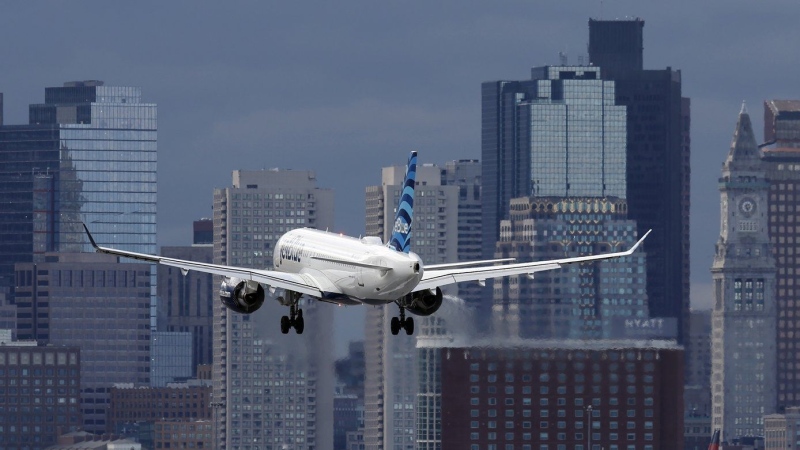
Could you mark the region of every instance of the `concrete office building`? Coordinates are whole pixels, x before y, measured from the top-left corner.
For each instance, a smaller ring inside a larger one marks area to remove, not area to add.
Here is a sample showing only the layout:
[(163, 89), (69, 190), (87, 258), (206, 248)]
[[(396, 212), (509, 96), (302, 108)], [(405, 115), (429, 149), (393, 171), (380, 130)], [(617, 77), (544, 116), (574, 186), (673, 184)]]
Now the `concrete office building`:
[(191, 383), (177, 383), (164, 387), (157, 387), (135, 386), (131, 384), (117, 384), (110, 389), (110, 402), (108, 420), (110, 430), (118, 432), (121, 424), (130, 423), (141, 423), (145, 422), (153, 424), (159, 421), (184, 421), (210, 420), (212, 415), (211, 402), (212, 387), (210, 383), (201, 383), (193, 380)]
[(800, 377), (796, 374), (800, 363), (800, 330), (795, 319), (800, 316), (800, 304), (797, 300), (800, 290), (796, 285), (797, 276), (800, 272), (800, 228), (800, 209), (797, 205), (800, 198), (800, 100), (772, 100), (764, 102), (764, 138), (766, 145), (762, 147), (762, 159), (769, 184), (769, 208), (767, 212), (769, 225), (769, 235), (776, 266), (777, 347), (777, 412), (789, 407), (800, 405)]
[(109, 390), (114, 383), (131, 383), (148, 384), (150, 380), (150, 266), (137, 263), (118, 263), (116, 257), (94, 253), (45, 253), (40, 263), (20, 263), (16, 265), (15, 287), (19, 322), (19, 336), (23, 339), (35, 339), (44, 344), (64, 345), (81, 348), (81, 404), (84, 431), (106, 433), (106, 411), (109, 399)]
[[(494, 334), (498, 336), (553, 339), (562, 338), (581, 339), (622, 338), (636, 330), (630, 328), (645, 321), (649, 326), (645, 275), (646, 253), (639, 249), (634, 255), (590, 264), (568, 265), (561, 269), (539, 273), (532, 279), (526, 275), (495, 280), (492, 317)], [(624, 199), (616, 197), (559, 197), (533, 196), (510, 200), (509, 220), (500, 221), (500, 238), (497, 244), (495, 258), (514, 258), (520, 262), (561, 258), (626, 250), (638, 241), (635, 222), (627, 219), (627, 205)], [(667, 332), (667, 336), (640, 336), (674, 338), (674, 331), (653, 328), (649, 332)]]
[(599, 67), (604, 79), (615, 81), (615, 104), (627, 109), (626, 122), (626, 168), (625, 181), (627, 188), (628, 218), (636, 222), (639, 234), (653, 230), (648, 238), (647, 293), (650, 315), (655, 318), (678, 318), (678, 342), (684, 345), (688, 338), (689, 304), (689, 272), (690, 140), (690, 100), (682, 96), (681, 72), (668, 67), (664, 69), (644, 69), (643, 42), (644, 21), (640, 19), (626, 20), (589, 20), (589, 61), (594, 66)]
[[(214, 404), (215, 448), (229, 450), (287, 446), (297, 448), (320, 450), (332, 450), (334, 381), (332, 334), (333, 306), (319, 302), (301, 303), (306, 325), (303, 335), (279, 333), (279, 318), (288, 313), (288, 308), (279, 305), (268, 295), (264, 305), (253, 314), (245, 315), (229, 311), (217, 300), (214, 304)], [(273, 251), (277, 239), (285, 232), (298, 227), (333, 229), (333, 191), (317, 187), (314, 172), (274, 169), (254, 171), (234, 170), (232, 187), (214, 190), (214, 263), (257, 268), (271, 267)]]
[[(63, 87), (45, 88), (45, 103), (29, 105), (29, 125), (3, 125), (0, 129), (0, 197), (7, 207), (0, 221), (0, 293), (10, 297), (14, 281), (14, 263), (40, 262), (46, 252), (71, 252), (92, 251), (80, 222), (89, 224), (98, 243), (127, 250), (156, 254), (157, 142), (157, 105), (142, 102), (141, 88), (107, 86), (101, 81), (65, 82)], [(156, 283), (153, 278), (151, 297), (154, 304)]]
[(0, 401), (2, 405), (0, 412), (0, 446), (8, 450), (39, 449), (55, 444), (60, 434), (82, 428), (79, 393), (81, 365), (79, 348), (54, 346), (45, 347), (37, 346), (35, 341), (6, 342), (0, 349)]
[(683, 349), (670, 341), (605, 340), (536, 340), (516, 339), (484, 341), (455, 338), (451, 343), (434, 337), (419, 337), (418, 346), (432, 348), (439, 354), (440, 368), (436, 379), (441, 396), (441, 407), (419, 410), (420, 419), (437, 425), (440, 439), (435, 448), (448, 449), (516, 448), (524, 450), (568, 448), (621, 450), (631, 448), (650, 450), (670, 450), (683, 448), (683, 408), (681, 398), (683, 382)]
[(155, 423), (154, 444), (154, 449), (213, 449), (212, 442), (213, 435), (212, 430), (212, 422), (209, 420), (181, 420), (179, 421), (159, 421)]
[(691, 311), (690, 338), (686, 345), (687, 351), (687, 373), (685, 398), (686, 414), (692, 416), (705, 416), (710, 417), (711, 411), (711, 338), (712, 334), (711, 323), (711, 311), (707, 310)]
[[(427, 360), (428, 356), (417, 351), (414, 336), (399, 335), (394, 337), (390, 331), (390, 319), (399, 313), (398, 305), (391, 304), (384, 306), (367, 308), (364, 349), (366, 365), (364, 397), (364, 446), (368, 449), (404, 450), (416, 448), (418, 422), (415, 413), (419, 395), (417, 365), (418, 359)], [(431, 264), (479, 259), (479, 250), (476, 239), (479, 235), (480, 193), (480, 164), (474, 160), (462, 160), (449, 163), (444, 168), (431, 164), (418, 164), (417, 168), (411, 240), (412, 251), (418, 254), (426, 264)], [(383, 167), (381, 185), (366, 187), (366, 235), (380, 237), (385, 243), (391, 232), (405, 174), (405, 166)], [(415, 317), (415, 335), (440, 335), (446, 332), (448, 326), (441, 313), (426, 317)], [(468, 303), (479, 291), (475, 286), (463, 285), (445, 287), (445, 295), (465, 296)]]
[(764, 450), (778, 450), (795, 449), (800, 448), (800, 407), (788, 407), (784, 414), (772, 414), (764, 416), (764, 435), (765, 445)]
[(57, 444), (46, 448), (44, 450), (137, 450), (149, 449), (133, 439), (121, 439), (114, 435), (105, 434), (100, 435), (84, 432), (74, 432), (59, 436)]
[(711, 269), (713, 282), (712, 339), (712, 428), (721, 430), (721, 440), (730, 442), (738, 438), (763, 435), (763, 415), (776, 412), (776, 312), (775, 297), (776, 265), (768, 230), (768, 211), (771, 206), (768, 201), (770, 185), (765, 176), (749, 115), (743, 105), (719, 182), (721, 205), (720, 235)]

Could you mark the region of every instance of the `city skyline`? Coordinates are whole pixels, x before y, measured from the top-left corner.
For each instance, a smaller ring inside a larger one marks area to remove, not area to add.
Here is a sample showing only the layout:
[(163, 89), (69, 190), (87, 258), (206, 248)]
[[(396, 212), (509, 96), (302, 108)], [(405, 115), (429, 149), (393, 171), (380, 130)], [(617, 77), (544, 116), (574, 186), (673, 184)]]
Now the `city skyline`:
[[(13, 290), (10, 273), (0, 273), (0, 300), (6, 297), (17, 307), (17, 338), (81, 347), (80, 399), (76, 399), (86, 430), (104, 432), (110, 378), (99, 380), (92, 370), (105, 363), (92, 339), (111, 340), (91, 328), (120, 332), (109, 312), (95, 307), (100, 325), (83, 328), (87, 315), (71, 303), (60, 304), (61, 287), (83, 287), (84, 279), (111, 288), (121, 272), (100, 267), (61, 269), (63, 264), (111, 262), (91, 252), (80, 222), (94, 231), (100, 244), (154, 254), (169, 254), (192, 243), (191, 219), (209, 222), (203, 257), (218, 264), (271, 268), (277, 237), (298, 226), (357, 236), (385, 235), (404, 166), (391, 166), (419, 152), (418, 208), (415, 210), (412, 249), (427, 265), (476, 258), (474, 251), (521, 260), (563, 257), (557, 244), (578, 244), (571, 251), (600, 253), (654, 231), (639, 258), (613, 269), (587, 268), (507, 283), (522, 294), (488, 339), (503, 339), (497, 330), (542, 339), (519, 331), (545, 316), (522, 301), (553, 305), (574, 293), (573, 308), (555, 308), (561, 326), (581, 331), (558, 337), (612, 337), (627, 317), (670, 317), (678, 342), (688, 344), (689, 307), (710, 313), (709, 349), (694, 346), (675, 355), (691, 363), (711, 349), (710, 386), (691, 383), (683, 395), (659, 393), (676, 411), (714, 395), (706, 425), (723, 428), (723, 440), (764, 433), (763, 414), (787, 411), (800, 396), (794, 381), (795, 130), (800, 111), (791, 44), (800, 34), (785, 17), (800, 6), (777, 1), (763, 9), (739, 2), (714, 1), (702, 12), (688, 6), (578, 0), (574, 5), (540, 5), (519, 2), (492, 7), (450, 3), (370, 4), (359, 2), (310, 9), (293, 5), (247, 5), (233, 8), (202, 2), (110, 6), (90, 0), (80, 10), (58, 4), (9, 6), (0, 14), (0, 37), (17, 44), (0, 57), (12, 63), (0, 74), (0, 147), (5, 149), (4, 189), (21, 186), (33, 201), (7, 201), (5, 243), (32, 245), (32, 260), (16, 261)], [(436, 411), (442, 404), (435, 377), (448, 367), (450, 350), (441, 354), (419, 343), (448, 335), (450, 323), (467, 328), (471, 338), (483, 328), (465, 323), (456, 305), (471, 302), (464, 292), (445, 292), (446, 306), (434, 320), (419, 318), (414, 338), (390, 336), (388, 321), (396, 306), (336, 308), (314, 301), (301, 304), (308, 314), (306, 335), (290, 337), (277, 334), (276, 318), (286, 311), (272, 297), (258, 314), (240, 316), (219, 303), (219, 279), (200, 281), (174, 270), (156, 283), (155, 266), (124, 261), (134, 267), (135, 347), (119, 355), (141, 363), (133, 373), (123, 363), (112, 368), (158, 387), (193, 370), (187, 321), (168, 322), (164, 316), (202, 315), (203, 338), (214, 350), (195, 358), (209, 378), (213, 371), (213, 440), (227, 448), (247, 448), (251, 443), (306, 444), (324, 450), (335, 425), (333, 362), (349, 343), (361, 339), (366, 361), (365, 427), (359, 431), (368, 448), (412, 448), (411, 442), (437, 444)], [(522, 152), (511, 158), (503, 152), (495, 160), (485, 130), (487, 87), (499, 79), (538, 83), (536, 92), (506, 92), (498, 111), (531, 126), (494, 134), (503, 143), (512, 141)], [(497, 202), (486, 202), (512, 170), (525, 184), (503, 207), (512, 212), (487, 219)], [(479, 222), (443, 221), (455, 198), (469, 197), (468, 217)], [(652, 421), (628, 426), (627, 440), (645, 437), (644, 450), (652, 450)], [(599, 51), (597, 29), (637, 24), (639, 36), (612, 31)], [(701, 365), (672, 365), (676, 388)], [(536, 204), (563, 217), (521, 213)], [(728, 159), (731, 117), (742, 108)], [(619, 217), (587, 217), (574, 213), (626, 212)], [(530, 440), (530, 433), (505, 431), (503, 438)], [(775, 5), (786, 13), (775, 19), (762, 12)], [(497, 228), (498, 240), (486, 239), (487, 222)], [(601, 440), (576, 428), (573, 439)], [(33, 221), (23, 243), (18, 223)], [(505, 173), (492, 173), (493, 164), (506, 158)], [(63, 291), (88, 305), (95, 297)], [(581, 226), (598, 245), (574, 235)], [(757, 30), (749, 24), (768, 20), (772, 27)], [(631, 61), (616, 61), (616, 52), (635, 55)], [(472, 179), (476, 185), (438, 187)], [(592, 138), (599, 128), (604, 139), (599, 147)], [(627, 133), (628, 161), (620, 151)]]
[[(688, 3), (664, 5), (628, 1), (599, 3), (586, 1), (565, 5), (509, 4), (499, 8), (476, 6), (465, 8), (446, 3), (425, 10), (424, 17), (414, 5), (386, 6), (356, 4), (320, 7), (309, 12), (292, 5), (235, 9), (193, 3), (194, 19), (186, 20), (184, 4), (158, 5), (154, 18), (145, 4), (107, 6), (95, 2), (78, 11), (62, 5), (15, 5), (8, 7), (0, 28), (9, 39), (29, 27), (31, 38), (0, 52), (5, 61), (18, 61), (0, 76), (0, 92), (4, 93), (6, 124), (25, 124), (26, 105), (40, 99), (40, 86), (54, 86), (66, 80), (101, 78), (114, 85), (141, 85), (148, 98), (170, 111), (162, 116), (161, 206), (159, 214), (159, 245), (187, 245), (185, 219), (209, 216), (211, 207), (206, 195), (186, 196), (187, 192), (209, 192), (225, 184), (226, 174), (242, 165), (317, 170), (321, 184), (337, 191), (336, 227), (350, 234), (359, 234), (362, 188), (378, 180), (377, 171), (411, 148), (420, 150), (422, 160), (436, 162), (479, 156), (479, 83), (496, 78), (521, 78), (535, 65), (559, 63), (558, 52), (565, 52), (571, 64), (585, 58), (589, 18), (641, 17), (645, 22), (646, 69), (668, 64), (684, 73), (684, 94), (693, 99), (692, 222), (698, 224), (717, 223), (715, 180), (701, 176), (719, 169), (718, 143), (728, 141), (730, 113), (737, 111), (742, 99), (754, 106), (769, 98), (792, 98), (794, 62), (784, 56), (787, 47), (780, 43), (796, 41), (798, 30), (787, 21), (800, 6), (787, 2), (769, 2), (786, 13), (771, 19), (771, 29), (757, 31), (748, 24), (774, 7), (714, 1), (701, 11), (689, 10)], [(711, 295), (708, 269), (713, 253), (714, 227), (692, 226), (692, 295), (695, 305), (708, 306)], [(73, 35), (83, 44), (77, 48), (68, 47), (68, 41), (44, 44), (35, 35)], [(336, 177), (359, 159), (371, 177)], [(162, 23), (164, 31), (142, 34), (135, 23)], [(209, 155), (224, 146), (227, 155), (221, 169)], [(37, 62), (19, 58), (25, 54), (36, 54), (49, 65), (43, 71)], [(290, 81), (304, 84), (302, 89), (284, 89)], [(97, 32), (109, 38), (90, 39)], [(187, 167), (196, 175), (187, 180)], [(217, 33), (202, 33), (211, 26)], [(753, 127), (761, 130), (758, 116)]]

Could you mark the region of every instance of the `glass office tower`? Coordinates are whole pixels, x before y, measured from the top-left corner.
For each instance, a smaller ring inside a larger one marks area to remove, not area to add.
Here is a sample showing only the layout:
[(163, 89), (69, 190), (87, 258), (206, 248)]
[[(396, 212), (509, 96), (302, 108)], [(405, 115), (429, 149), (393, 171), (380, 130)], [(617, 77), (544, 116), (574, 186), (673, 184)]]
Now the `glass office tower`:
[(571, 197), (611, 197), (626, 198), (626, 107), (616, 105), (614, 81), (601, 80), (600, 68), (588, 66), (545, 66), (533, 68), (531, 80), (485, 82), (482, 86), (483, 221), (483, 257), (489, 259), (493, 257), (499, 234), (499, 222), (509, 217), (509, 201), (513, 198), (528, 196)]
[(13, 264), (20, 262), (34, 262), (42, 258), (45, 252), (68, 252), (91, 251), (80, 222), (88, 224), (98, 243), (139, 252), (156, 253), (156, 193), (157, 105), (152, 103), (141, 103), (141, 88), (104, 86), (102, 81), (66, 82), (63, 87), (45, 88), (45, 103), (29, 105), (29, 125), (0, 126), (0, 197), (4, 206), (0, 221), (0, 291), (9, 296), (13, 285)]
[(647, 282), (649, 309), (653, 317), (678, 319), (678, 343), (687, 344), (689, 334), (689, 276), (690, 272), (689, 249), (690, 173), (690, 99), (682, 96), (681, 71), (668, 67), (661, 69), (643, 69), (643, 35), (644, 21), (640, 19), (620, 20), (589, 20), (589, 59), (592, 65), (601, 68), (604, 78), (615, 81), (616, 103), (627, 108), (627, 199), (630, 218), (636, 221), (639, 235), (652, 230), (647, 240), (648, 255)]
[(74, 251), (89, 250), (80, 221), (89, 224), (96, 241), (137, 252), (155, 253), (156, 194), (157, 106), (151, 103), (141, 103), (141, 88), (104, 86), (100, 81), (65, 83), (64, 87), (45, 88), (45, 104), (30, 105), (30, 124), (59, 124), (59, 153), (60, 167), (63, 171), (54, 206), (58, 207), (58, 225), (45, 242), (59, 251)]
[(530, 151), (531, 194), (535, 196), (570, 197), (613, 197), (626, 198), (626, 107), (615, 105), (615, 92), (614, 81), (600, 80), (600, 69), (596, 67), (560, 67), (546, 66), (532, 69), (532, 79), (536, 81), (533, 96), (518, 103), (520, 130), (527, 133), (521, 136), (522, 147)]

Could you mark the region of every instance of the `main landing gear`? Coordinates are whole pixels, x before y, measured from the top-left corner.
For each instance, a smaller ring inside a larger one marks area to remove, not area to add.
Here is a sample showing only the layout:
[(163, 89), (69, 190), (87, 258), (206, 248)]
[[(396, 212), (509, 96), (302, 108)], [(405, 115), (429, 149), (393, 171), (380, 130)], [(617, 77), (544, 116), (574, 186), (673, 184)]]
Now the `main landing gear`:
[(284, 297), (279, 297), (278, 300), (281, 304), (288, 304), (290, 308), (290, 312), (289, 316), (282, 316), (280, 324), (282, 334), (287, 334), (291, 328), (294, 328), (298, 335), (302, 334), (304, 330), (304, 322), (302, 309), (298, 308), (298, 304), (301, 294), (289, 291), (286, 292), (287, 301)]
[(405, 317), (405, 308), (402, 306), (400, 306), (400, 317), (392, 317), (390, 324), (391, 331), (393, 335), (398, 335), (400, 330), (404, 329), (407, 335), (412, 335), (414, 331), (414, 322), (413, 317)]

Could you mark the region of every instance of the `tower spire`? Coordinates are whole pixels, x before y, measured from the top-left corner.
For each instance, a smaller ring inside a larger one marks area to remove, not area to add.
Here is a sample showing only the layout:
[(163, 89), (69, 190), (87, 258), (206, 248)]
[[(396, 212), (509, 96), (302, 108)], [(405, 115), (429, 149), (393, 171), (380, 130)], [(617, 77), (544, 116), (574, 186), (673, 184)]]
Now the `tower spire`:
[(747, 111), (745, 102), (743, 102), (740, 110), (729, 153), (727, 158), (725, 164), (729, 166), (733, 164), (742, 168), (751, 164), (759, 162), (759, 157), (758, 146), (755, 137), (750, 117)]

